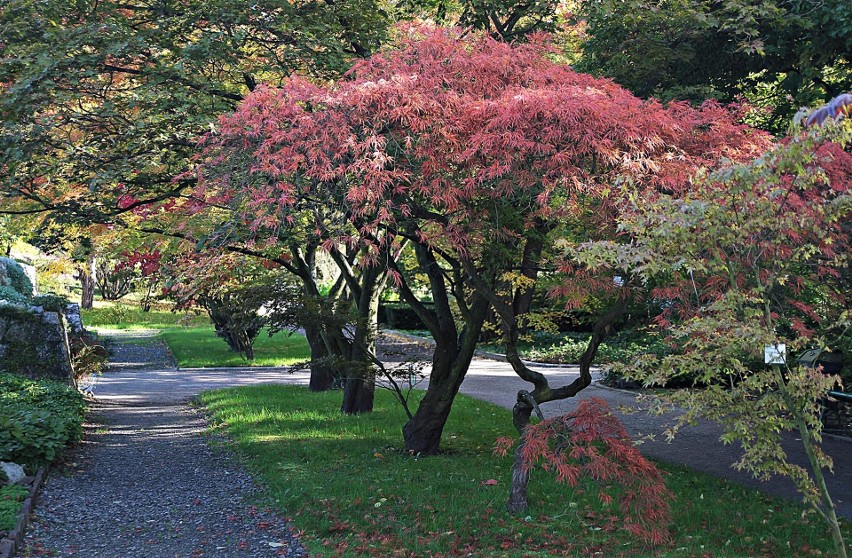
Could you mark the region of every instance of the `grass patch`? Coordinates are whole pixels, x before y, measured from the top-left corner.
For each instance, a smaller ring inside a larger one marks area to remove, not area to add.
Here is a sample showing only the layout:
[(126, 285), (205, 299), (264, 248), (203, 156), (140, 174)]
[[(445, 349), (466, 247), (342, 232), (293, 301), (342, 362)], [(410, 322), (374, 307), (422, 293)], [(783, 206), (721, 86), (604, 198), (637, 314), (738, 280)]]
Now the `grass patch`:
[[(103, 334), (118, 330), (130, 332), (144, 330), (160, 330), (160, 336), (167, 344), (179, 366), (189, 368), (204, 367), (286, 366), (309, 360), (310, 352), (306, 339), (300, 334), (288, 335), (281, 333), (270, 337), (263, 331), (254, 342), (255, 360), (248, 361), (238, 354), (231, 351), (226, 342), (217, 336), (207, 315), (190, 312), (172, 312), (164, 304), (146, 313), (140, 307), (123, 303), (99, 301), (96, 307), (81, 313), (85, 326)], [(155, 343), (154, 338), (143, 338), (133, 340), (122, 340), (123, 343), (133, 343), (145, 346)]]
[(86, 327), (97, 330), (103, 328), (124, 330), (145, 329), (159, 329), (184, 326), (191, 327), (202, 327), (210, 324), (210, 320), (206, 315), (194, 312), (173, 312), (166, 306), (159, 306), (146, 313), (139, 306), (118, 302), (96, 301), (96, 306), (89, 310), (81, 310), (81, 316)]
[(179, 366), (188, 368), (203, 367), (277, 366), (286, 366), (310, 360), (310, 350), (305, 337), (299, 334), (286, 335), (282, 333), (270, 337), (263, 331), (254, 342), (254, 360), (248, 361), (238, 354), (230, 350), (226, 342), (215, 334), (213, 327), (209, 325), (205, 327), (177, 328), (166, 328), (161, 331), (162, 338), (167, 343)]
[(0, 532), (9, 532), (16, 526), (18, 517), (25, 501), (29, 494), (29, 489), (25, 487), (16, 485), (0, 486)]
[[(593, 485), (572, 488), (557, 484), (540, 472), (533, 472), (530, 516), (513, 518), (504, 511), (510, 477), (511, 457), (497, 458), (491, 452), (496, 437), (512, 434), (510, 411), (459, 395), (444, 433), (444, 455), (418, 459), (400, 451), (404, 414), (385, 392), (377, 393), (375, 412), (355, 417), (339, 414), (340, 392), (314, 393), (294, 386), (254, 386), (206, 392), (200, 400), (233, 440), (252, 471), (266, 484), (272, 505), (292, 518), (312, 556), (497, 556), (504, 557), (587, 556), (739, 557), (746, 556), (798, 557), (830, 552), (832, 546), (826, 530), (816, 516), (803, 514), (800, 506), (679, 467), (663, 465), (674, 493), (672, 532), (674, 543), (663, 548), (648, 548), (609, 524), (614, 511), (600, 504)], [(495, 487), (481, 484), (488, 478), (500, 481)]]

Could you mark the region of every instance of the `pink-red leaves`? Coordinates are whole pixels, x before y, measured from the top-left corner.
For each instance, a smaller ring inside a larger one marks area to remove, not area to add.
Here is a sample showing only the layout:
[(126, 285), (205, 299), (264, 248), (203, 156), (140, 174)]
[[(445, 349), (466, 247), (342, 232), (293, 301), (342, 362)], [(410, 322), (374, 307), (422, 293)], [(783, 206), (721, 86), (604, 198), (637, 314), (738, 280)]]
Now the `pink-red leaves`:
[[(575, 487), (583, 478), (590, 478), (605, 487), (616, 486), (624, 528), (654, 545), (669, 540), (667, 527), (670, 517), (669, 501), (671, 496), (658, 469), (636, 449), (621, 423), (612, 413), (605, 402), (597, 398), (579, 401), (576, 411), (526, 427), (524, 434), (524, 445), (522, 451), (523, 466), (528, 470), (538, 467), (555, 474), (558, 481)], [(512, 441), (501, 437), (496, 443), (495, 453), (506, 455)], [(602, 490), (599, 497), (602, 503), (606, 504), (612, 501), (612, 496)]]
[[(739, 158), (756, 153), (765, 143), (765, 137), (738, 124), (730, 111), (712, 103), (695, 110), (685, 104), (664, 105), (638, 99), (612, 82), (577, 73), (548, 59), (550, 50), (543, 38), (524, 45), (510, 45), (479, 35), (425, 26), (401, 27), (397, 46), (356, 64), (344, 80), (331, 87), (321, 87), (294, 76), (278, 88), (258, 87), (233, 114), (220, 120), (219, 132), (206, 138), (204, 185), (199, 197), (221, 197), (229, 190), (251, 200), (244, 208), (256, 231), (269, 227), (268, 217), (283, 218), (302, 198), (314, 195), (346, 207), (351, 218), (369, 229), (428, 212), (448, 219), (430, 219), (444, 241), (466, 251), (488, 221), (484, 200), (519, 198), (518, 205), (527, 204), (529, 218), (572, 210), (576, 195), (605, 195), (612, 184), (628, 179), (650, 190), (682, 191), (698, 168), (715, 163), (720, 157)], [(253, 162), (248, 177), (216, 171), (237, 151)], [(561, 191), (562, 208), (550, 207), (554, 191)]]

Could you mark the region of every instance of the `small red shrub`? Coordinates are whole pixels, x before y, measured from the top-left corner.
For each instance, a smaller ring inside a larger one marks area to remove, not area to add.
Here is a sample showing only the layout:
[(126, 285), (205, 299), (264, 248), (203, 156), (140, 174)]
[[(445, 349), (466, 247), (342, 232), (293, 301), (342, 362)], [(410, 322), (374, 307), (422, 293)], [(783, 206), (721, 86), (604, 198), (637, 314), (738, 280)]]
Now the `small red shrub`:
[[(667, 528), (670, 518), (670, 502), (672, 495), (665, 485), (661, 472), (637, 450), (620, 422), (602, 399), (592, 398), (580, 402), (574, 411), (527, 427), (524, 433), (524, 444), (521, 452), (523, 467), (528, 471), (536, 467), (555, 474), (558, 481), (575, 487), (582, 478), (591, 478), (604, 488), (615, 487), (625, 529), (649, 543), (660, 544), (667, 542), (670, 537)], [(502, 438), (497, 441), (495, 452), (504, 456), (512, 445), (511, 439)], [(614, 498), (602, 489), (599, 496), (602, 503), (609, 504)]]

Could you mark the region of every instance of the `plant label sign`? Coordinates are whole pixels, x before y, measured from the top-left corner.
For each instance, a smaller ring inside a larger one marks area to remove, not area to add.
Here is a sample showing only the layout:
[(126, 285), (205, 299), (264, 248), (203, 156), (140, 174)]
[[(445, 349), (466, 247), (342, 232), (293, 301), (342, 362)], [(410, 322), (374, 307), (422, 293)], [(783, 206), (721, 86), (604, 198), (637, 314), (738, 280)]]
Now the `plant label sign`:
[(773, 365), (778, 364), (786, 364), (786, 344), (781, 343), (781, 344), (768, 345), (764, 347), (764, 356), (765, 364)]

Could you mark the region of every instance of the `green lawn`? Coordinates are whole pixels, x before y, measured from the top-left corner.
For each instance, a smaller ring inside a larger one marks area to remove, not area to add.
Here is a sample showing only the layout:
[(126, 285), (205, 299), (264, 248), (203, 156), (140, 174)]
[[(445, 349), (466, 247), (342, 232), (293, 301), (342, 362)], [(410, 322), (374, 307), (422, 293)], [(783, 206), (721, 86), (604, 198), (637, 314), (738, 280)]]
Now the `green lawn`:
[(204, 327), (178, 328), (164, 328), (161, 332), (161, 336), (168, 345), (180, 367), (217, 367), (258, 366), (285, 366), (310, 360), (310, 351), (305, 336), (298, 334), (288, 336), (282, 332), (270, 337), (263, 331), (254, 342), (254, 360), (248, 361), (230, 349), (225, 341), (217, 336), (212, 326), (208, 325)]
[[(293, 520), (312, 556), (475, 556), (516, 557), (572, 556), (637, 557), (736, 557), (755, 556), (790, 557), (823, 555), (831, 550), (831, 543), (823, 523), (794, 503), (774, 500), (760, 493), (678, 467), (665, 466), (669, 485), (676, 495), (671, 528), (673, 544), (650, 549), (608, 523), (615, 510), (602, 507), (589, 484), (576, 489), (554, 483), (546, 474), (534, 471), (531, 486), (531, 509), (527, 517), (512, 517), (504, 511), (512, 459), (493, 456), (492, 447), (497, 436), (512, 434), (510, 412), (460, 395), (444, 434), (444, 455), (418, 459), (400, 451), (403, 413), (385, 392), (377, 392), (376, 411), (369, 415), (344, 416), (339, 413), (340, 392), (312, 393), (300, 387), (258, 386), (209, 392), (200, 397), (215, 422), (232, 438), (252, 471), (267, 485), (270, 503)], [(482, 484), (491, 478), (500, 481), (496, 486)]]
[(94, 309), (80, 311), (85, 326), (96, 330), (100, 328), (133, 330), (134, 329), (160, 329), (179, 326), (196, 327), (210, 326), (210, 321), (206, 314), (195, 312), (173, 312), (163, 305), (148, 312), (142, 311), (138, 304), (133, 304), (118, 302), (97, 301)]
[(159, 330), (162, 338), (168, 345), (180, 367), (188, 367), (286, 366), (309, 360), (310, 352), (305, 337), (296, 333), (290, 336), (280, 333), (270, 337), (263, 331), (254, 342), (255, 360), (248, 361), (230, 349), (224, 340), (218, 337), (207, 315), (193, 312), (172, 312), (162, 307), (145, 313), (136, 305), (98, 301), (96, 308), (82, 312), (83, 321), (87, 328), (102, 332), (108, 330)]

